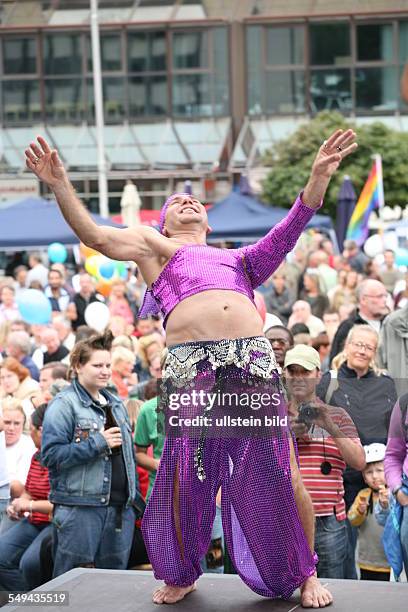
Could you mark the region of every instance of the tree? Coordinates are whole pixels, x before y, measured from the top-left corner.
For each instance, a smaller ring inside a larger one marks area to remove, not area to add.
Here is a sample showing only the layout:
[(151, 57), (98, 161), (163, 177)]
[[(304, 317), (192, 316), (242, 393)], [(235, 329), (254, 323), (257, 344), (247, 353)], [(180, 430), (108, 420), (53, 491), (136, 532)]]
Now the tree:
[(406, 167), (408, 148), (408, 133), (400, 132), (389, 128), (379, 121), (358, 127), (343, 117), (340, 113), (324, 111), (298, 129), (288, 138), (277, 143), (264, 156), (264, 165), (273, 167), (263, 183), (263, 200), (274, 205), (289, 207), (294, 200), (300, 188), (306, 184), (316, 151), (331, 132), (338, 128), (345, 129), (352, 127), (356, 131), (359, 147), (356, 152), (343, 161), (339, 170), (332, 179), (325, 200), (325, 212), (334, 218), (339, 189), (345, 174), (350, 176), (358, 196), (367, 178), (373, 162), (371, 156), (376, 153), (380, 153), (382, 157), (385, 203), (391, 206), (398, 205), (404, 207), (408, 200), (408, 173)]

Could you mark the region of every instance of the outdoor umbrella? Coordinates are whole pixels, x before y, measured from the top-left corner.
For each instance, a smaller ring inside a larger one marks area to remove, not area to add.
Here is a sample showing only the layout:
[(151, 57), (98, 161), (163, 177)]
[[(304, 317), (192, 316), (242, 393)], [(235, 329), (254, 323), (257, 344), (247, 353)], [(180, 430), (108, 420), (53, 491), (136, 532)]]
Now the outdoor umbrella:
[(335, 230), (340, 250), (342, 249), (344, 240), (345, 240), (347, 228), (357, 200), (353, 185), (349, 176), (346, 175), (341, 186), (339, 193), (336, 211), (336, 223)]
[(126, 226), (131, 228), (140, 225), (140, 216), (139, 212), (141, 207), (141, 200), (136, 185), (132, 181), (128, 180), (127, 181), (123, 191), (120, 203), (122, 219), (123, 222)]

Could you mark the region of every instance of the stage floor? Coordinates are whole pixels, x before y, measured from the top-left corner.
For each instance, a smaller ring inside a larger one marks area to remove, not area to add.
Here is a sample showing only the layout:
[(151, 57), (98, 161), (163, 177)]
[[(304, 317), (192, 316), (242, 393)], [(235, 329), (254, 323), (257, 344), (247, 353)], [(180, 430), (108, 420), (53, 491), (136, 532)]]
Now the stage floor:
[[(69, 591), (69, 606), (24, 605), (26, 606), (7, 605), (1, 610), (27, 612), (51, 611), (70, 612), (144, 612), (157, 611), (159, 607), (151, 602), (151, 593), (158, 584), (154, 579), (152, 573), (147, 571), (123, 571), (75, 569), (41, 587), (33, 592)], [(181, 602), (164, 608), (177, 612), (181, 611), (208, 612), (292, 612), (301, 610), (298, 591), (289, 601), (271, 600), (260, 597), (248, 589), (236, 575), (228, 575), (205, 574), (198, 580), (198, 589)], [(328, 608), (332, 612), (406, 612), (408, 608), (408, 583), (397, 583), (332, 580), (325, 580), (324, 584), (329, 586), (335, 598), (335, 603)]]

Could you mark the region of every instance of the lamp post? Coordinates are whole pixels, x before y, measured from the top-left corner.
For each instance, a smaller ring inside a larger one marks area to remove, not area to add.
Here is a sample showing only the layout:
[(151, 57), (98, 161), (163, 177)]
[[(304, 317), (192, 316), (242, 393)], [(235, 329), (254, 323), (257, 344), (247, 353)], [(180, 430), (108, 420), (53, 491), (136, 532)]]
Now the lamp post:
[(90, 0), (91, 16), (91, 33), (92, 53), (93, 73), (94, 93), (96, 128), (98, 172), (99, 210), (101, 216), (108, 217), (109, 213), (108, 198), (107, 169), (104, 148), (104, 125), (103, 102), (100, 47), (98, 15), (98, 0)]

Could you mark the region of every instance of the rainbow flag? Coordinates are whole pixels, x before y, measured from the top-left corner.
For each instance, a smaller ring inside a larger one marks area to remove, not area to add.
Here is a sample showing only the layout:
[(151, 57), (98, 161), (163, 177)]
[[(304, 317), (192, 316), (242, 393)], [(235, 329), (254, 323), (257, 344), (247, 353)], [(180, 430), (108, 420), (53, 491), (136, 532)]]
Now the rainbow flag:
[(346, 238), (355, 240), (360, 247), (367, 239), (369, 231), (368, 223), (371, 212), (376, 209), (381, 208), (384, 204), (384, 199), (381, 157), (376, 155), (371, 171), (356, 204), (347, 229)]

